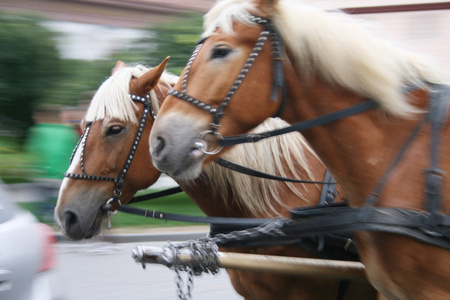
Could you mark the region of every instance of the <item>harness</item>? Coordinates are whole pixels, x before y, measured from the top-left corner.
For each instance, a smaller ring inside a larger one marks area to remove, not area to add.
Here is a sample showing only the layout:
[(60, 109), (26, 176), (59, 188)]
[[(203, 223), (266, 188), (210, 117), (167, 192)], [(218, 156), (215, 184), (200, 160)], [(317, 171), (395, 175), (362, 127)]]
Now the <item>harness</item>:
[[(293, 217), (296, 221), (284, 228), (293, 236), (300, 237), (310, 236), (312, 232), (319, 234), (339, 234), (362, 230), (391, 232), (407, 236), (417, 240), (450, 250), (450, 216), (439, 212), (442, 207), (441, 198), (441, 190), (443, 178), (443, 171), (439, 169), (440, 145), (441, 131), (447, 121), (448, 101), (450, 97), (450, 87), (445, 85), (428, 84), (432, 92), (429, 111), (417, 124), (366, 200), (363, 207), (358, 208), (344, 207), (337, 207), (333, 210), (323, 206), (316, 207), (300, 208), (293, 212)], [(252, 51), (237, 78), (218, 108), (186, 94), (188, 77), (192, 65), (205, 39), (201, 40), (194, 51), (187, 65), (182, 84), (182, 91), (170, 90), (169, 94), (205, 110), (213, 115), (213, 121), (210, 125), (210, 130), (200, 133), (200, 139), (204, 139), (206, 135), (213, 134), (218, 140), (218, 147), (213, 151), (202, 151), (206, 154), (217, 154), (222, 147), (245, 143), (257, 142), (263, 139), (295, 131), (299, 131), (326, 124), (360, 113), (376, 108), (378, 104), (373, 100), (367, 100), (359, 104), (317, 118), (296, 123), (289, 127), (261, 133), (254, 133), (228, 137), (223, 137), (217, 132), (226, 107), (245, 77), (268, 38), (272, 37), (274, 83), (272, 89), (271, 100), (276, 99), (276, 89), (281, 88), (282, 108), (285, 96), (284, 78), (278, 73), (283, 73), (280, 48), (280, 39), (270, 20), (249, 15), (249, 20), (264, 27)], [(406, 209), (397, 209), (385, 207), (375, 207), (379, 197), (390, 177), (426, 124), (430, 124), (431, 132), (430, 167), (424, 170), (426, 185), (426, 211), (422, 212)], [(412, 91), (417, 87), (408, 85), (405, 89), (405, 93)]]

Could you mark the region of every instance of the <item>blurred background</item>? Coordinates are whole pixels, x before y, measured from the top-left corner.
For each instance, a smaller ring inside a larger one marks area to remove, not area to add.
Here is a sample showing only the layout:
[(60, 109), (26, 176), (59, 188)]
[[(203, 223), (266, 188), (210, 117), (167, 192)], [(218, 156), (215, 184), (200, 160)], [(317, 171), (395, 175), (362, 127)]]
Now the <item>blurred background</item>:
[(150, 66), (158, 65), (167, 55), (171, 55), (168, 70), (175, 74), (180, 74), (201, 32), (202, 15), (214, 4), (214, 0), (176, 1), (101, 1), (1, 0), (0, 5), (0, 121), (0, 179), (7, 184), (20, 205), (30, 210), (43, 222), (52, 223), (52, 209), (55, 203), (58, 189), (64, 173), (68, 169), (70, 155), (80, 135), (79, 121), (83, 116), (95, 90), (110, 74), (117, 60), (121, 60), (127, 63), (137, 62)]

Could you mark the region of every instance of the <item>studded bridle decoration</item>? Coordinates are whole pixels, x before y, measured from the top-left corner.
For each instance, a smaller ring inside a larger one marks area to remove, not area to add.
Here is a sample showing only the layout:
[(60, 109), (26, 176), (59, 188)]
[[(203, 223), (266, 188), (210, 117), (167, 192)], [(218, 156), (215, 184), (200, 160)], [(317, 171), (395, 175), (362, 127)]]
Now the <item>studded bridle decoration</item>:
[[(280, 113), (284, 105), (285, 99), (285, 91), (284, 74), (282, 66), (281, 43), (278, 34), (275, 30), (270, 20), (255, 16), (249, 14), (249, 20), (257, 24), (264, 26), (264, 30), (260, 34), (256, 42), (243, 67), (219, 107), (217, 108), (187, 94), (187, 82), (191, 67), (206, 38), (200, 40), (197, 46), (193, 52), (187, 64), (185, 72), (182, 81), (182, 92), (172, 88), (168, 91), (168, 95), (172, 95), (205, 110), (213, 115), (213, 121), (210, 125), (210, 130), (203, 132), (200, 136), (200, 140), (210, 133), (221, 138), (221, 135), (216, 132), (220, 125), (220, 119), (224, 116), (224, 112), (230, 101), (253, 65), (268, 38), (272, 37), (272, 43), (273, 69), (274, 77), (271, 97), (271, 101), (276, 102), (279, 98), (279, 93), (281, 93), (281, 104), (279, 110), (276, 115)], [(214, 154), (219, 151), (207, 152), (204, 151), (205, 154)]]
[(83, 174), (73, 173), (68, 172), (64, 174), (65, 177), (73, 179), (94, 180), (107, 181), (111, 181), (115, 183), (114, 194), (113, 198), (107, 202), (119, 202), (119, 198), (121, 194), (124, 183), (124, 180), (130, 166), (134, 157), (141, 138), (149, 115), (149, 113), (154, 120), (156, 118), (151, 106), (150, 94), (145, 97), (130, 94), (129, 96), (131, 100), (140, 102), (144, 104), (144, 110), (140, 120), (137, 132), (130, 150), (128, 154), (127, 159), (118, 177), (112, 177), (96, 175), (91, 175), (86, 172), (84, 162), (84, 158), (87, 138), (89, 133), (92, 122), (86, 123), (86, 128), (83, 134), (80, 138), (71, 155), (70, 163), (72, 163), (75, 154), (81, 145), (81, 159), (80, 163)]

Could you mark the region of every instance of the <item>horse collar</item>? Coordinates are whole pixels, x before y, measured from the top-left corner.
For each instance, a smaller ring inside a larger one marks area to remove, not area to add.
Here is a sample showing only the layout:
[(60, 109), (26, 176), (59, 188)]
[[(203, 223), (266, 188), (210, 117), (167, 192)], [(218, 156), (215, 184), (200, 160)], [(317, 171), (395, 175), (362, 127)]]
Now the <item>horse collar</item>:
[(85, 149), (86, 143), (92, 122), (88, 122), (85, 130), (74, 149), (71, 156), (70, 163), (72, 163), (74, 156), (80, 145), (82, 146), (80, 163), (83, 174), (65, 172), (64, 176), (68, 178), (75, 179), (93, 180), (110, 181), (115, 182), (114, 197), (107, 202), (118, 202), (123, 188), (125, 177), (133, 159), (143, 133), (143, 131), (149, 115), (151, 115), (153, 120), (156, 118), (151, 106), (150, 94), (145, 97), (130, 94), (129, 97), (134, 101), (138, 101), (144, 104), (144, 110), (134, 140), (123, 167), (122, 170), (117, 178), (97, 175), (91, 175), (86, 172), (84, 161)]

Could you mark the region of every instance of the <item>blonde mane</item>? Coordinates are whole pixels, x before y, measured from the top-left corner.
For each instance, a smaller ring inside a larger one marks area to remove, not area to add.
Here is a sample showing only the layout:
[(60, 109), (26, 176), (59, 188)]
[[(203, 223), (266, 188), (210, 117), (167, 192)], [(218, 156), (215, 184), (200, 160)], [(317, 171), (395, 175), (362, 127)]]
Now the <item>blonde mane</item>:
[[(406, 84), (411, 83), (423, 87), (425, 82), (434, 83), (446, 83), (442, 75), (433, 62), (428, 58), (408, 51), (396, 44), (376, 35), (368, 26), (368, 22), (361, 21), (352, 16), (336, 10), (330, 11), (300, 3), (280, 0), (271, 17), (287, 48), (294, 55), (295, 67), (305, 80), (310, 79), (316, 75), (320, 76), (332, 85), (345, 88), (365, 97), (376, 100), (388, 113), (402, 117), (408, 117), (412, 114), (418, 112), (403, 96), (403, 89)], [(248, 17), (250, 13), (260, 14), (251, 0), (226, 0), (218, 2), (206, 15), (204, 24), (205, 30), (203, 36), (209, 36), (218, 25), (226, 33), (232, 33), (232, 21), (249, 24)]]
[[(140, 65), (128, 66), (120, 69), (102, 83), (92, 99), (85, 118), (87, 122), (92, 122), (97, 120), (101, 120), (107, 117), (112, 118), (116, 118), (120, 120), (137, 124), (138, 122), (136, 115), (137, 105), (129, 98), (129, 83), (132, 77), (138, 78), (151, 69)], [(164, 72), (159, 82), (158, 86), (161, 90), (161, 84), (171, 87), (177, 82), (178, 77), (169, 73)], [(153, 109), (155, 113), (159, 110), (159, 104), (156, 96), (156, 92), (153, 89), (150, 94)]]
[[(304, 169), (303, 179), (316, 180), (309, 168), (305, 153), (310, 152), (317, 157), (299, 133), (291, 133), (257, 143), (236, 146), (223, 156), (225, 159), (268, 173), (286, 177), (300, 178), (300, 174), (296, 170), (300, 168)], [(208, 164), (201, 175), (211, 183), (211, 189), (217, 192), (217, 198), (227, 201), (229, 196), (228, 192), (232, 192), (235, 199), (243, 210), (260, 216), (277, 215), (276, 206), (284, 206), (279, 194), (279, 185), (284, 184), (306, 203), (311, 201), (309, 195), (303, 194), (295, 187), (299, 184), (285, 183), (244, 175), (219, 166), (215, 164)], [(107, 117), (138, 123), (135, 113), (136, 106), (129, 96), (129, 82), (132, 77), (140, 77), (150, 69), (140, 65), (133, 67), (126, 67), (119, 70), (102, 83), (93, 98), (86, 114), (86, 121), (102, 120)], [(285, 127), (289, 124), (279, 119), (269, 119), (254, 130), (260, 132)], [(173, 86), (179, 80), (177, 76), (164, 72), (158, 84)], [(156, 113), (159, 108), (155, 92), (151, 91), (152, 106)], [(184, 182), (184, 184), (191, 185), (195, 182)], [(282, 169), (283, 162), (287, 165)]]
[[(226, 202), (232, 192), (236, 203), (240, 206), (243, 211), (249, 212), (256, 216), (279, 215), (275, 206), (286, 207), (279, 193), (281, 185), (287, 185), (290, 190), (307, 204), (312, 204), (311, 196), (300, 192), (297, 184), (289, 183), (249, 176), (233, 171), (212, 163), (204, 167), (202, 177), (210, 182), (212, 190), (216, 192), (216, 198)], [(299, 132), (294, 132), (255, 143), (236, 146), (228, 152), (225, 153), (222, 157), (236, 163), (267, 173), (285, 177), (290, 177), (314, 180), (318, 180), (311, 171), (306, 156), (308, 152), (318, 158)], [(288, 123), (278, 118), (270, 118), (256, 128), (252, 132), (261, 132), (286, 127)], [(296, 170), (304, 169), (302, 175)]]

